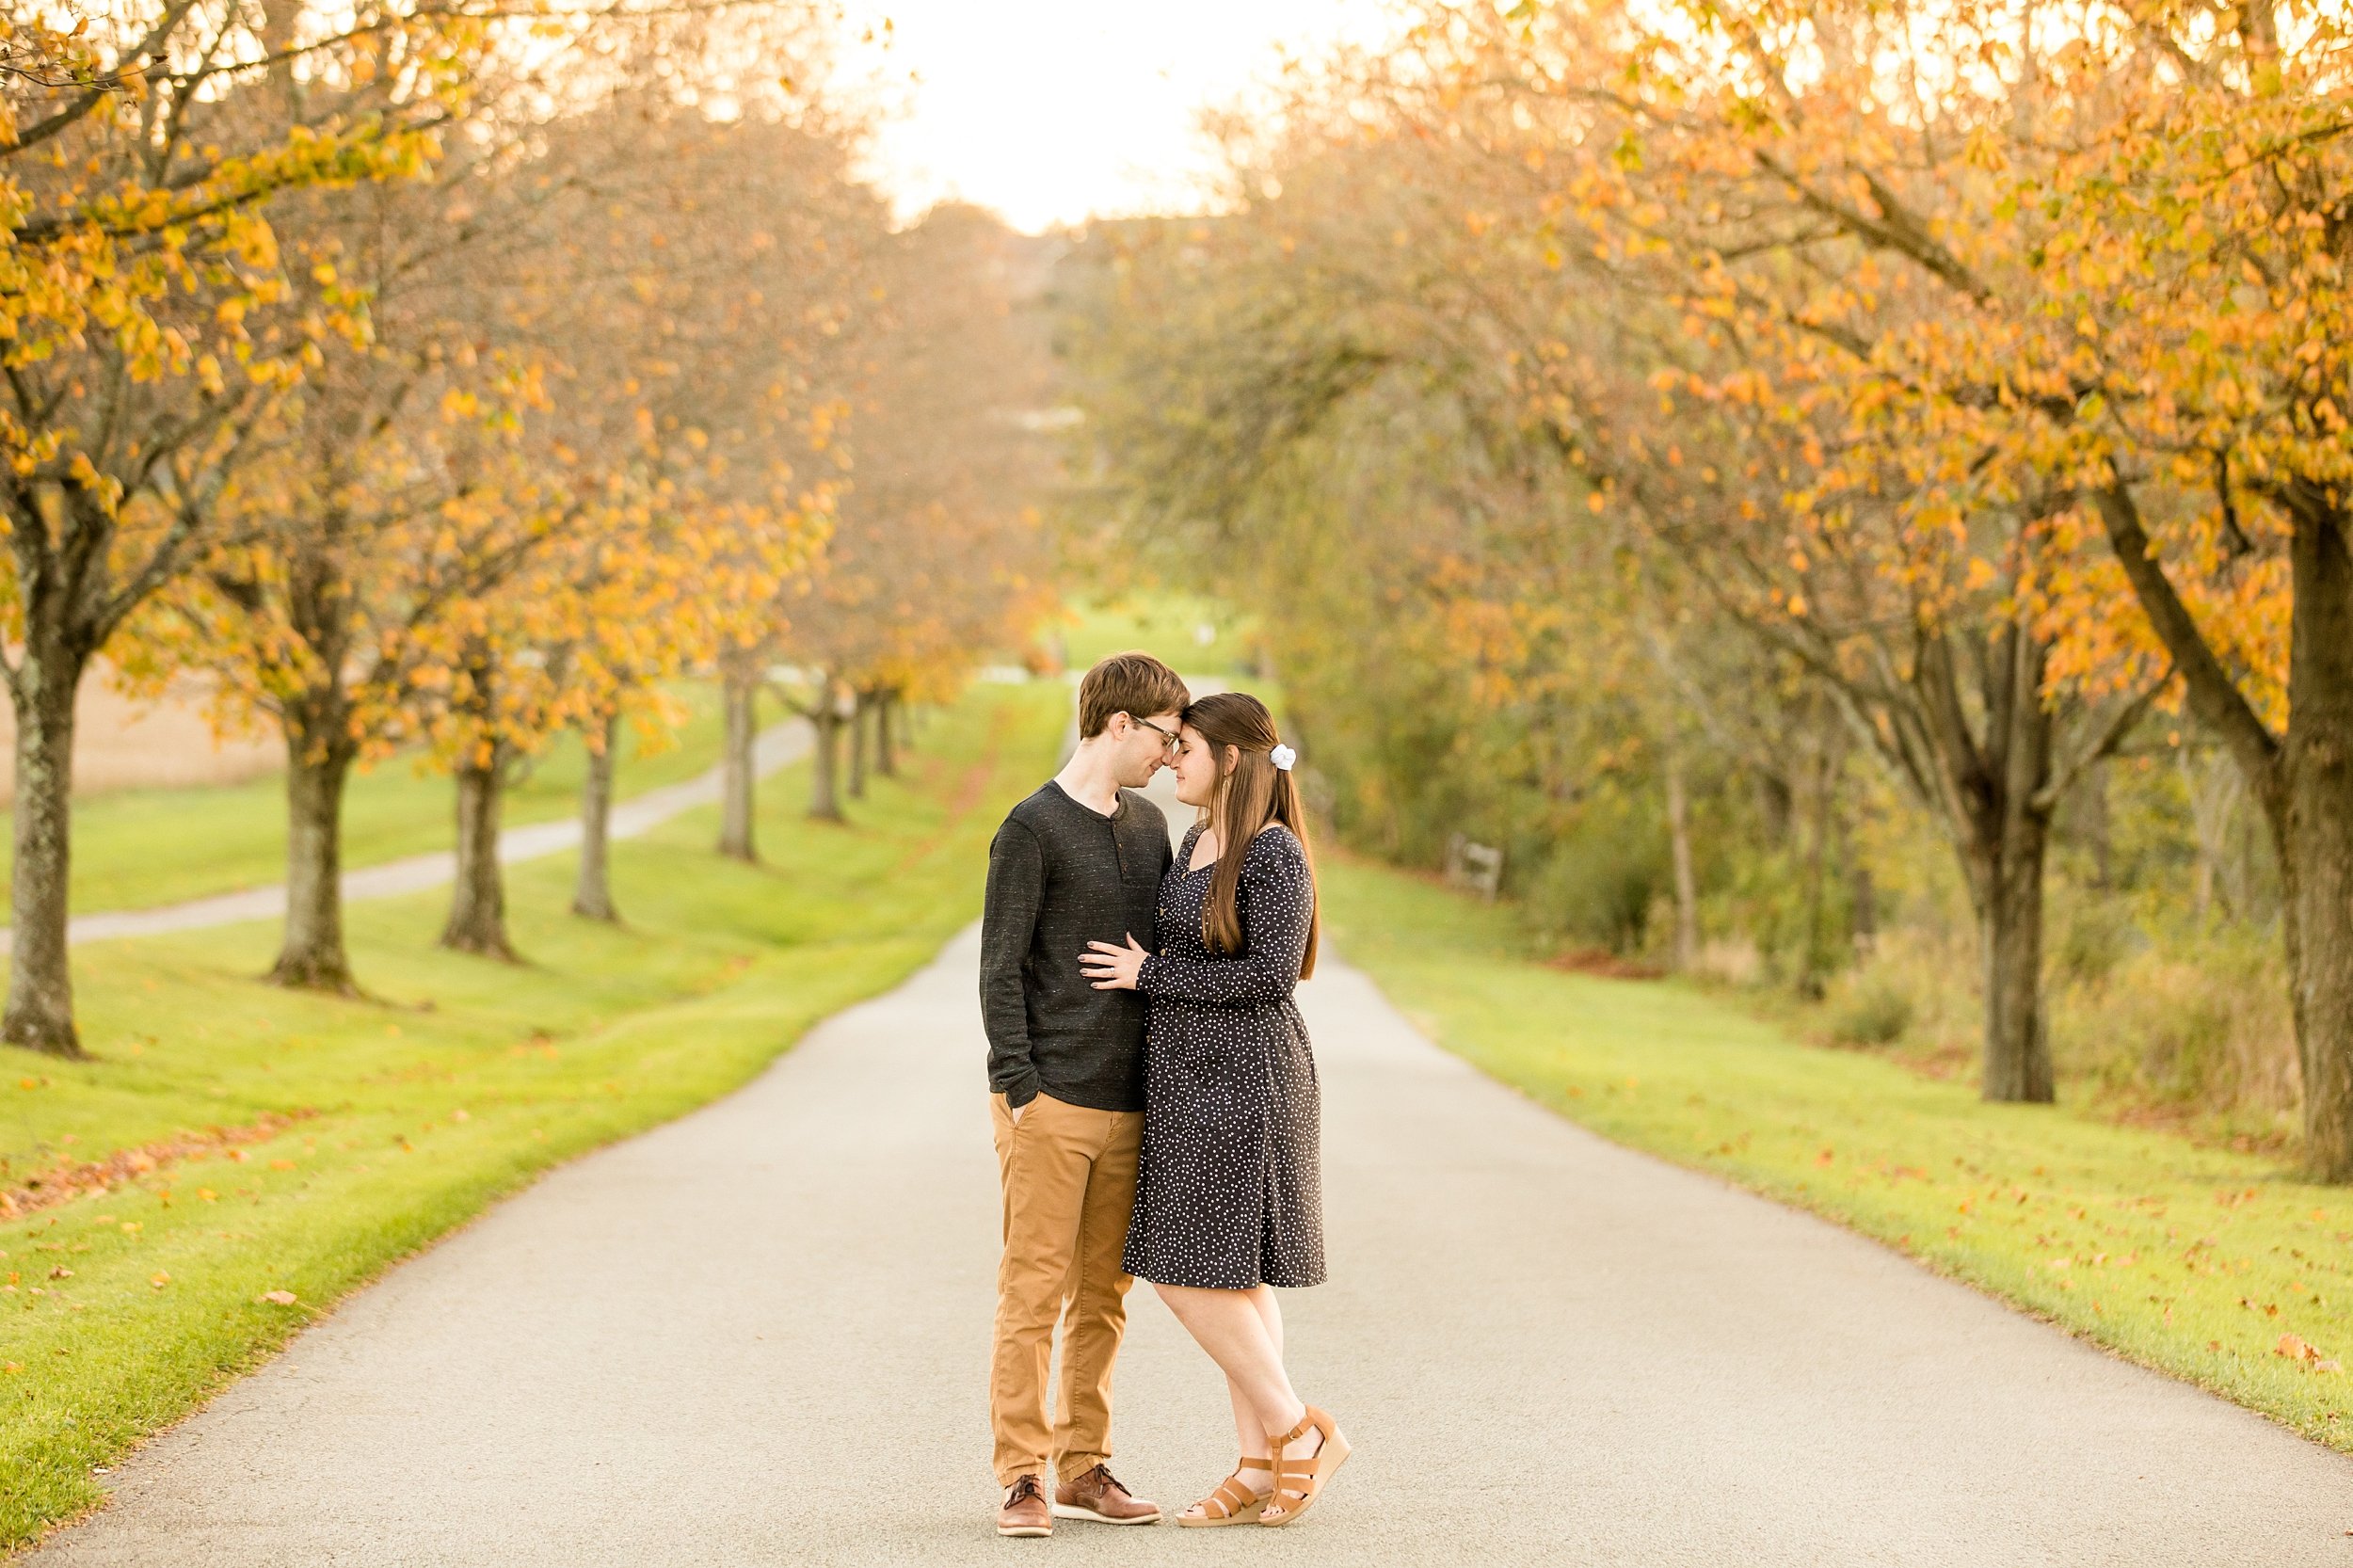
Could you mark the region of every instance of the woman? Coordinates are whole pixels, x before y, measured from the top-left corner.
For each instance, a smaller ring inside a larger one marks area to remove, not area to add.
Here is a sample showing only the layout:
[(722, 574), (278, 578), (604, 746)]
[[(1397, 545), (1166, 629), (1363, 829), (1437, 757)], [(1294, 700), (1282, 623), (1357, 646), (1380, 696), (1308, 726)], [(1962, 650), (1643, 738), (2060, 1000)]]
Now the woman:
[(1136, 1204), (1124, 1261), (1129, 1272), (1148, 1280), (1227, 1379), (1242, 1454), (1236, 1472), (1177, 1517), (1179, 1526), (1286, 1525), (1306, 1512), (1351, 1450), (1329, 1416), (1297, 1397), (1282, 1362), (1282, 1321), (1271, 1287), (1309, 1287), (1324, 1280), (1319, 1172), (1319, 1098), (1316, 1064), (1292, 989), (1313, 971), (1318, 932), (1315, 880), (1292, 762), (1263, 703), (1243, 694), (1216, 694), (1184, 710), (1175, 769), (1177, 799), (1202, 812), (1163, 880), (1151, 950), (1094, 942), (1081, 962), (1097, 988), (1136, 988), (1149, 995), (1145, 1116)]

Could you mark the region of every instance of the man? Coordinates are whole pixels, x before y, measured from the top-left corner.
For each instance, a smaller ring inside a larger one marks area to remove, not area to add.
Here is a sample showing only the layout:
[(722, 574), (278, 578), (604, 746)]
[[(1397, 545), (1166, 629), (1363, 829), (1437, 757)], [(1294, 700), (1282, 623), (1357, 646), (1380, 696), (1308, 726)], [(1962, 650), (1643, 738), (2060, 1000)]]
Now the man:
[[(1003, 1197), (1003, 1235), (990, 1383), (995, 1471), (1004, 1493), (997, 1528), (1003, 1536), (1050, 1536), (1056, 1516), (1136, 1526), (1159, 1522), (1158, 1505), (1131, 1496), (1108, 1469), (1112, 1380), (1131, 1279), (1121, 1263), (1135, 1192), (1142, 1125), (1145, 1000), (1133, 990), (1096, 990), (1080, 968), (1088, 942), (1149, 935), (1171, 849), (1163, 814), (1133, 791), (1148, 783), (1171, 755), (1189, 692), (1168, 666), (1144, 653), (1121, 653), (1095, 665), (1079, 687), (1079, 744), (1059, 774), (1012, 810), (991, 844), (982, 939), (981, 983), (996, 1144)], [(1056, 1320), (1064, 1326), (1060, 1396), (1049, 1428), (1045, 1400)], [(1048, 1465), (1060, 1480), (1048, 1503)]]

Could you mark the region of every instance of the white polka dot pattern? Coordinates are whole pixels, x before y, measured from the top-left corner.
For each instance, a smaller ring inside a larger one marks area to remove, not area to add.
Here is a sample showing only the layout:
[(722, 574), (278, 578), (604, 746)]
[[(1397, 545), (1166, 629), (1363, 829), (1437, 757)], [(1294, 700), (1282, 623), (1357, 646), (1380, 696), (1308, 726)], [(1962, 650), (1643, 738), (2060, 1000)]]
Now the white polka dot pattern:
[(1308, 1035), (1292, 998), (1314, 911), (1314, 888), (1303, 848), (1290, 831), (1278, 825), (1260, 834), (1246, 849), (1237, 903), (1246, 942), (1240, 955), (1211, 955), (1202, 938), (1202, 910), (1212, 869), (1186, 870), (1201, 828), (1192, 830), (1163, 880), (1151, 955), (1137, 983), (1151, 998), (1145, 1061), (1145, 1120), (1135, 1208), (1124, 1259), (1128, 1272), (1160, 1283), (1214, 1288), (1313, 1286), (1326, 1278), (1321, 1205), (1319, 1080)]

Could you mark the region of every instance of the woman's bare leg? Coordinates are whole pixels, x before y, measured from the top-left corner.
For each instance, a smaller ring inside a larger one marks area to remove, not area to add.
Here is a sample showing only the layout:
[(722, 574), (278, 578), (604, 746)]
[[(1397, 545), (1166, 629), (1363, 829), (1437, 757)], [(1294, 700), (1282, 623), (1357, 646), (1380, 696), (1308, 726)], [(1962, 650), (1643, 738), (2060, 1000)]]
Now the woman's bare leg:
[[(1303, 1419), (1306, 1408), (1292, 1388), (1282, 1361), (1280, 1314), (1263, 1285), (1251, 1291), (1156, 1285), (1156, 1289), (1193, 1337), (1226, 1375), (1237, 1420), (1243, 1453), (1250, 1456), (1272, 1435), (1290, 1430)], [(1311, 1454), (1320, 1444), (1320, 1434), (1313, 1432), (1285, 1447), (1286, 1454)], [(1254, 1471), (1241, 1478), (1256, 1489), (1273, 1485), (1271, 1474)]]
[[(1228, 1378), (1229, 1395), (1236, 1422), (1239, 1454), (1245, 1457), (1261, 1454), (1270, 1432), (1259, 1423), (1257, 1414), (1232, 1377)], [(1265, 1326), (1273, 1354), (1279, 1364), (1284, 1351), (1283, 1325), (1279, 1308), (1273, 1288), (1263, 1284), (1241, 1294), (1251, 1302)], [(1261, 1491), (1271, 1482), (1271, 1472), (1253, 1469), (1242, 1473), (1244, 1482)]]

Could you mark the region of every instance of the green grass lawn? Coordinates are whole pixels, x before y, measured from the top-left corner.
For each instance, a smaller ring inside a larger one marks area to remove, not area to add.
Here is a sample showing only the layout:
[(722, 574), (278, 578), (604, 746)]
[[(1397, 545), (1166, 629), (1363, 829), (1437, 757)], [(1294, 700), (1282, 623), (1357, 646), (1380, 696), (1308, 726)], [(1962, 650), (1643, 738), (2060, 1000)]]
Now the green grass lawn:
[[(75, 801), (71, 898), (74, 912), (147, 907), (282, 881), (286, 835), (283, 776), (274, 775), (230, 786), (109, 792)], [(447, 847), (454, 841), (454, 785), (441, 774), (420, 773), (411, 758), (392, 759), (352, 777), (346, 803), (344, 865), (355, 868)], [(616, 786), (624, 796), (693, 776), (717, 761), (721, 726), (717, 692), (709, 686), (681, 683), (675, 692), (691, 714), (667, 748), (648, 754), (634, 730), (625, 726)], [(585, 754), (578, 736), (567, 734), (540, 759), (508, 794), (504, 820), (517, 825), (576, 812)], [(4, 887), (13, 850), (7, 833), (0, 831), (0, 885)], [(762, 723), (784, 716), (771, 705)]]
[(806, 763), (763, 786), (760, 826), (766, 865), (747, 868), (712, 854), (715, 813), (699, 810), (615, 849), (614, 880), (626, 928), (567, 917), (572, 857), (552, 856), (510, 870), (510, 901), (521, 968), (447, 953), (431, 947), (445, 893), (362, 903), (348, 910), (357, 968), (381, 1001), (352, 1001), (277, 991), (259, 983), (278, 933), (264, 925), (87, 946), (74, 955), (90, 1063), (73, 1064), (0, 1048), (0, 1192), (30, 1204), (71, 1165), (136, 1151), (168, 1159), (99, 1190), (0, 1221), (0, 1550), (98, 1502), (91, 1470), (186, 1412), (357, 1286), (559, 1161), (681, 1113), (743, 1083), (822, 1017), (900, 981), (979, 910), (986, 843), (1003, 810), (1050, 766), (1067, 716), (1064, 685), (984, 686), (929, 722), (899, 781), (877, 779), (845, 828), (806, 822)]
[(1609, 980), (1561, 971), (1535, 961), (1512, 915), (1399, 872), (1331, 856), (1322, 866), (1334, 939), (1422, 1029), (1485, 1072), (1597, 1133), (1833, 1219), (2131, 1359), (2209, 1388), (2332, 1447), (2353, 1452), (2353, 1392), (2336, 1360), (2353, 1360), (2353, 1192), (2308, 1184), (2276, 1160), (2199, 1146), (2169, 1133), (2125, 1128), (2063, 1108), (1998, 1106), (1872, 1055), (1803, 1045), (1723, 1001), (1679, 984)]
[(1251, 624), (1232, 609), (1194, 596), (1179, 594), (1137, 594), (1111, 603), (1075, 605), (1064, 633), (1068, 668), (1081, 672), (1109, 654), (1138, 648), (1152, 653), (1182, 674), (1237, 678), (1251, 674)]

